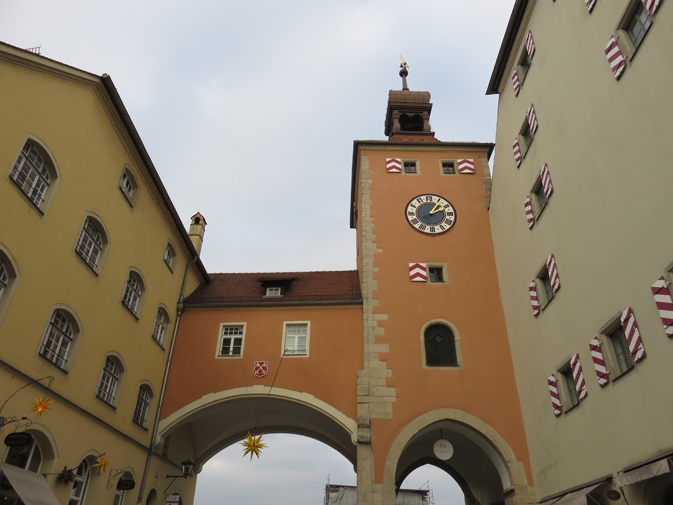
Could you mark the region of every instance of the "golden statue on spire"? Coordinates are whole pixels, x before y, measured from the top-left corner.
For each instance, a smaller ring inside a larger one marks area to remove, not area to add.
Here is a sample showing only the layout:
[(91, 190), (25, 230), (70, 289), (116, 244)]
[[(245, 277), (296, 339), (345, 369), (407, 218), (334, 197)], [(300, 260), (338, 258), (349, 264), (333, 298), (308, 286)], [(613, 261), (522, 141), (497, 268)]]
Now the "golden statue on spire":
[(401, 69), (399, 74), (402, 78), (403, 82), (403, 90), (409, 90), (407, 83), (406, 78), (408, 74), (408, 70), (409, 66), (402, 55), (400, 55), (401, 62), (400, 67)]

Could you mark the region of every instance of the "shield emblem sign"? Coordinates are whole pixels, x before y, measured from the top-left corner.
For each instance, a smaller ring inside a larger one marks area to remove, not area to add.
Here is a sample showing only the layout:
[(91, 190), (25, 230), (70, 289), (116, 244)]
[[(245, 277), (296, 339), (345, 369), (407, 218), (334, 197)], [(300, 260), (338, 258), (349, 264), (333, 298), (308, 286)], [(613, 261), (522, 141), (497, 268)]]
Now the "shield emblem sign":
[(267, 361), (256, 361), (255, 363), (254, 361), (253, 375), (256, 377), (261, 378), (267, 375), (268, 373), (269, 362)]

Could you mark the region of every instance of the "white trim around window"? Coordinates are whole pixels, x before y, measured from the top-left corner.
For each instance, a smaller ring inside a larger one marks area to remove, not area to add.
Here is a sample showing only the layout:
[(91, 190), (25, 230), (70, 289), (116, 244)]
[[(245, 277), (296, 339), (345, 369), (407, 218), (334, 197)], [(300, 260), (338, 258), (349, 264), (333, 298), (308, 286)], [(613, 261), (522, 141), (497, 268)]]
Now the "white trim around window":
[(120, 301), (121, 303), (136, 319), (140, 319), (146, 292), (146, 284), (142, 275), (138, 269), (131, 268), (128, 273)]
[(218, 345), (216, 351), (216, 359), (221, 359), (241, 358), (243, 357), (247, 324), (246, 322), (228, 322), (220, 324), (218, 338)]
[(310, 321), (285, 321), (283, 324), (283, 334), (281, 354), (282, 357), (308, 357), (310, 346)]
[(132, 209), (135, 205), (139, 192), (139, 188), (135, 174), (129, 165), (125, 165), (118, 184), (120, 191)]
[(20, 280), (20, 273), (17, 265), (10, 251), (0, 242), (0, 326), (10, 306), (11, 300)]
[(86, 212), (82, 223), (80, 226), (76, 242), (73, 250), (77, 255), (96, 275), (100, 275), (107, 255), (109, 250), (110, 243), (109, 234), (102, 220), (95, 214), (91, 212)]

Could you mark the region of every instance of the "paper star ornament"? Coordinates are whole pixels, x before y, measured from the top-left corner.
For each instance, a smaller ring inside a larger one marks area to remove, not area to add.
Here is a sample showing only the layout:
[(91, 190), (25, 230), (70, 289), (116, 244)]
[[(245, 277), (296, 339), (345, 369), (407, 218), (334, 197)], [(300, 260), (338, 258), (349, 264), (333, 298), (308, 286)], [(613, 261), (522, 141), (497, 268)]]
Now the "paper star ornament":
[(50, 409), (52, 409), (51, 404), (53, 401), (53, 399), (45, 396), (44, 399), (42, 396), (38, 396), (37, 401), (30, 403), (33, 405), (33, 409), (30, 410), (30, 412), (37, 412), (37, 416), (39, 417), (45, 412)]
[(248, 454), (250, 454), (250, 460), (252, 460), (253, 455), (260, 456), (262, 449), (266, 448), (266, 445), (262, 443), (262, 434), (258, 437), (254, 437), (248, 432), (245, 440), (240, 444), (245, 448), (243, 456), (244, 457)]
[(102, 454), (104, 455), (99, 456), (91, 466), (101, 473), (105, 473), (108, 468), (111, 464), (111, 461), (108, 455)]

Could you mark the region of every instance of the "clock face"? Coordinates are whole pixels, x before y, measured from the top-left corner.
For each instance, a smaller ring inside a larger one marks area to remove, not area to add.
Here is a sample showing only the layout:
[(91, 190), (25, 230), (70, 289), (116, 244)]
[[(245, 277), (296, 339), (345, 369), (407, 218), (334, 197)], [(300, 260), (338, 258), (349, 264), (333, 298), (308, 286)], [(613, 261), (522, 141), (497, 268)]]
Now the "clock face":
[(456, 219), (456, 211), (449, 201), (437, 195), (428, 194), (426, 195), (420, 195), (414, 198), (407, 204), (405, 213), (406, 218), (410, 225), (418, 231), (425, 234), (433, 236), (439, 235), (448, 232), (454, 226)]

